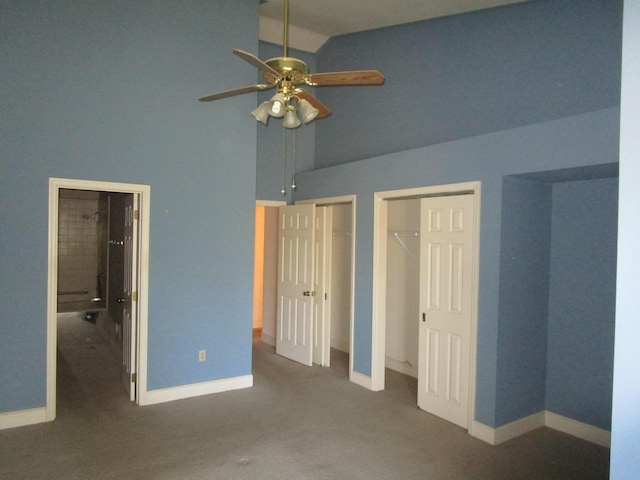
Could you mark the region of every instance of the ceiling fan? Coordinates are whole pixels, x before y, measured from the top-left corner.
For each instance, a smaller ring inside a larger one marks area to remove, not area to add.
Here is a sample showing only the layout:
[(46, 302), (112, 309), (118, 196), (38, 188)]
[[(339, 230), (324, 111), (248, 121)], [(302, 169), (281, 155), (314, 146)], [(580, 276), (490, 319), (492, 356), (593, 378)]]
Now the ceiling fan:
[(321, 119), (330, 115), (332, 111), (313, 95), (298, 86), (305, 85), (315, 87), (353, 85), (378, 85), (384, 83), (384, 77), (378, 70), (364, 70), (314, 73), (310, 73), (307, 64), (302, 60), (288, 56), (288, 34), (289, 0), (284, 0), (284, 9), (283, 56), (263, 61), (252, 54), (238, 49), (232, 49), (233, 53), (261, 71), (266, 82), (219, 92), (201, 97), (197, 100), (204, 102), (217, 100), (241, 94), (276, 88), (276, 94), (268, 101), (264, 102), (251, 113), (257, 120), (266, 125), (269, 117), (284, 117), (282, 125), (286, 128), (297, 128), (301, 123), (297, 111), (305, 124), (316, 118)]

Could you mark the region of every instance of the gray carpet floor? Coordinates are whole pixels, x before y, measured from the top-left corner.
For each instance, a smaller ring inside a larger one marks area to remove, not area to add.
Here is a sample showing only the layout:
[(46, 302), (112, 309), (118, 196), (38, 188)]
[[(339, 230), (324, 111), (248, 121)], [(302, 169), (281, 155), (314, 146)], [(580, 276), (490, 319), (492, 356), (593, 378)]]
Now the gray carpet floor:
[(608, 479), (609, 450), (549, 429), (543, 428), (495, 447), (468, 436), (466, 431), (416, 408), (416, 380), (388, 369), (386, 391), (373, 393), (348, 381), (348, 355), (332, 351), (332, 367), (305, 367), (275, 355), (274, 348), (255, 340), (253, 364), (254, 384), (252, 388), (143, 407), (128, 402), (121, 383), (118, 357), (92, 325), (79, 319), (60, 326), (58, 366), (58, 417), (54, 422), (0, 431), (0, 478), (5, 480), (22, 479), (453, 479)]

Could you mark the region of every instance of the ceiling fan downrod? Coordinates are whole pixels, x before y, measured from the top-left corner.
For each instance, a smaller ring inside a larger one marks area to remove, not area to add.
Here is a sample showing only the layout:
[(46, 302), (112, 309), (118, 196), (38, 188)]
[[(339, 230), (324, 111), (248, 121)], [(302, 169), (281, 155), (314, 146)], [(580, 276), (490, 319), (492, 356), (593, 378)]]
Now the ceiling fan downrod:
[(284, 0), (284, 8), (283, 31), (283, 57), (288, 57), (288, 39), (289, 33), (288, 29), (289, 19), (289, 0)]

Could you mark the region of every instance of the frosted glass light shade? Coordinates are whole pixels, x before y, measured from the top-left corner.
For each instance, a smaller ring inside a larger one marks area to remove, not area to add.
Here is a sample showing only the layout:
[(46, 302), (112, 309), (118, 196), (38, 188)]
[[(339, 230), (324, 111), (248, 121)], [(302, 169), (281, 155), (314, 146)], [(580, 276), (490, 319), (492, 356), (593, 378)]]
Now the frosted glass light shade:
[(295, 110), (287, 110), (284, 116), (283, 122), (283, 126), (286, 128), (296, 128), (301, 125), (301, 121), (298, 118), (296, 114)]
[(268, 121), (269, 117), (269, 103), (270, 102), (266, 101), (262, 103), (254, 110), (250, 113), (256, 118), (256, 120), (266, 125)]
[(287, 109), (286, 107), (286, 103), (285, 99), (283, 95), (278, 93), (273, 96), (269, 102), (269, 106), (268, 113), (272, 116), (278, 118), (283, 117)]
[(303, 122), (306, 124), (312, 121), (319, 114), (319, 110), (314, 107), (311, 103), (304, 99), (301, 99), (298, 104), (298, 109), (300, 113)]

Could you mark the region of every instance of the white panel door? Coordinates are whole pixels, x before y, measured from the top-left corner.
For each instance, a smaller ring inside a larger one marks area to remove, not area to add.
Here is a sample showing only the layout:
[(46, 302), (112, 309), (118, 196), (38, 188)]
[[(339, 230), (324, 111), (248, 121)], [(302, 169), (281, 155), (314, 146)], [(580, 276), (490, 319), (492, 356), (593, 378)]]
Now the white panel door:
[(419, 358), (418, 371), (418, 404), (420, 408), (465, 428), (469, 426), (469, 400), (471, 321), (471, 283), (473, 264), (473, 195), (421, 198), (420, 279)]
[(279, 238), (278, 292), (276, 346), (276, 353), (308, 366), (312, 365), (313, 349), (314, 271), (315, 205), (295, 205), (279, 207)]
[(138, 233), (139, 217), (138, 194), (126, 195), (125, 203), (124, 228), (124, 290), (123, 297), (117, 299), (123, 305), (123, 360), (124, 370), (123, 381), (131, 401), (136, 401), (137, 351), (138, 305), (137, 300), (138, 268)]

